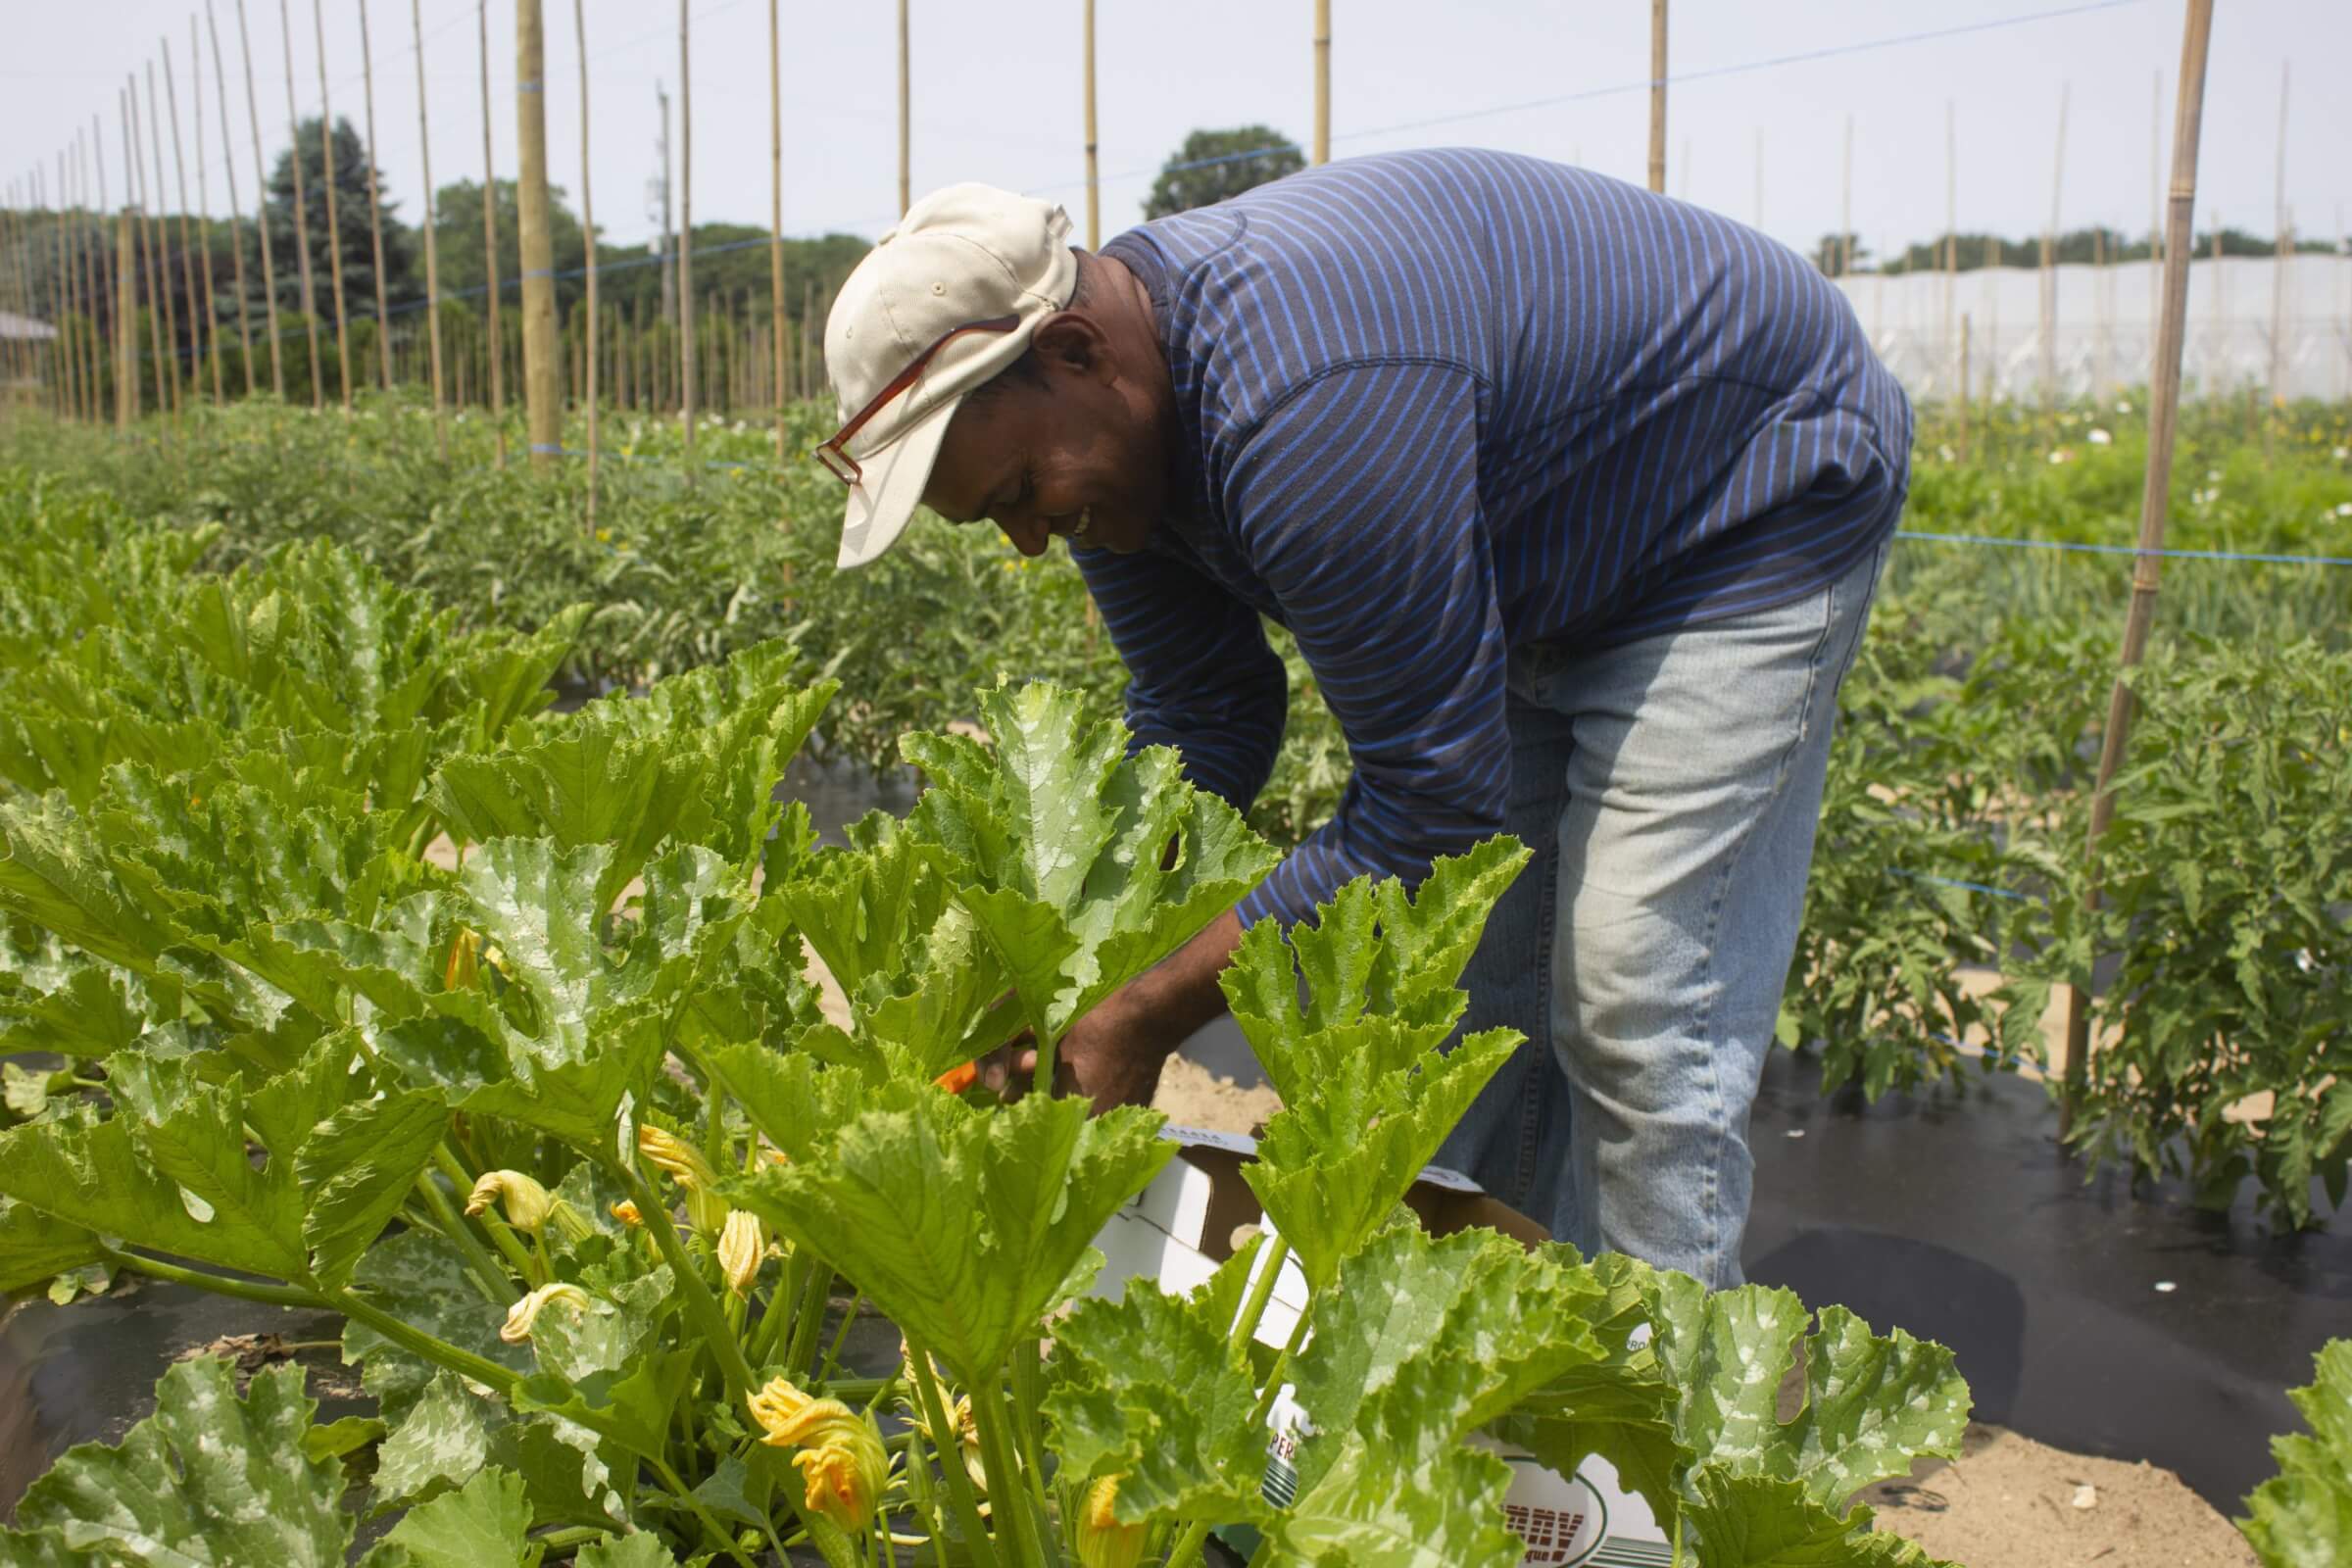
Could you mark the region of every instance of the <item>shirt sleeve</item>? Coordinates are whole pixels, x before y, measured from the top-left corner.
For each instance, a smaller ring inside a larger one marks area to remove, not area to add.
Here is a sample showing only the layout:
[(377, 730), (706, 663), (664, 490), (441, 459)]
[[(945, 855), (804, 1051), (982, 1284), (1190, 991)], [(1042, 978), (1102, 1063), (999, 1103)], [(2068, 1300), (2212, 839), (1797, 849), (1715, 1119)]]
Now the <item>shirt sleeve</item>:
[(1127, 720), (1137, 746), (1167, 745), (1179, 753), (1187, 779), (1246, 812), (1272, 772), (1289, 711), (1287, 673), (1267, 642), (1257, 612), (1179, 559), (1154, 552), (1125, 554), (1097, 549), (1072, 552), (1131, 678), (1126, 697)]
[(1383, 362), (1329, 370), (1282, 403), (1241, 441), (1216, 477), (1225, 515), (1252, 568), (1267, 583), (1349, 745), (1354, 772), (1335, 817), (1307, 839), (1240, 906), (1245, 926), (1270, 915), (1293, 924), (1357, 875), (1396, 876), (1415, 885), (1439, 855), (1459, 853), (1501, 830), (1511, 781), (1505, 718), (1505, 638), (1478, 488), (1478, 382), (1459, 365)]

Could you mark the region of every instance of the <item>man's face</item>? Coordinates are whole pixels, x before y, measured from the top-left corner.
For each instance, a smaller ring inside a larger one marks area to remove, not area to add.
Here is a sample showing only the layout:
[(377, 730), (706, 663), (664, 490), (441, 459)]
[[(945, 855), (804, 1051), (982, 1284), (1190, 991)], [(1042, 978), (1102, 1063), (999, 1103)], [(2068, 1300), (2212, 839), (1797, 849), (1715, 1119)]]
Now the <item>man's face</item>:
[(1136, 376), (1120, 372), (1094, 323), (1066, 313), (1041, 324), (1033, 343), (1042, 380), (1007, 371), (986, 396), (969, 399), (955, 413), (925, 491), (925, 504), (954, 523), (992, 519), (1024, 556), (1041, 556), (1057, 534), (1077, 544), (1129, 553), (1145, 548), (1165, 505), (1167, 452), (1151, 400)]

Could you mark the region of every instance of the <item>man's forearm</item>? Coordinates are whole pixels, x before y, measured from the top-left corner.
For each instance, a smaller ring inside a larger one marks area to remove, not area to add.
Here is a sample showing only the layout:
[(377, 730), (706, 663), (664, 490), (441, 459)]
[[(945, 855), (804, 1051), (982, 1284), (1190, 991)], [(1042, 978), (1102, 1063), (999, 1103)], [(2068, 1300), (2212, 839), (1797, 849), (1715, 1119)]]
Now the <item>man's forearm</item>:
[(1228, 908), (1162, 962), (1130, 984), (1138, 1009), (1155, 1020), (1168, 1053), (1197, 1030), (1226, 1012), (1228, 1004), (1218, 979), (1238, 949), (1243, 933), (1238, 911)]

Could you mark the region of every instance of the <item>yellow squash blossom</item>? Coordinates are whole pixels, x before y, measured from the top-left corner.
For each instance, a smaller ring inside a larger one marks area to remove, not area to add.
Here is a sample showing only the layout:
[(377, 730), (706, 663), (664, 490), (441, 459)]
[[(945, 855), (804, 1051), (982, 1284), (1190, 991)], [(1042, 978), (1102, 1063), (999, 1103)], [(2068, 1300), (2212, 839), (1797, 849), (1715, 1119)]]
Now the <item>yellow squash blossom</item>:
[(765, 1251), (765, 1238), (760, 1221), (748, 1211), (738, 1209), (728, 1212), (717, 1246), (717, 1254), (727, 1286), (737, 1296), (747, 1296), (760, 1268)]
[(1120, 1523), (1113, 1510), (1120, 1477), (1108, 1475), (1091, 1483), (1075, 1523), (1073, 1545), (1082, 1568), (1138, 1568), (1143, 1559), (1148, 1532), (1144, 1525)]
[(475, 1182), (465, 1208), (466, 1216), (480, 1216), (495, 1201), (502, 1201), (507, 1221), (515, 1228), (537, 1236), (546, 1223), (555, 1201), (543, 1184), (520, 1172), (502, 1169), (488, 1172)]
[(717, 1175), (703, 1153), (687, 1141), (649, 1123), (638, 1128), (638, 1148), (644, 1158), (677, 1182), (686, 1191), (688, 1218), (698, 1232), (708, 1235), (716, 1233), (724, 1221), (729, 1206), (716, 1195)]
[(528, 1341), (538, 1316), (553, 1302), (562, 1301), (575, 1311), (583, 1311), (591, 1302), (587, 1293), (576, 1285), (559, 1282), (542, 1286), (526, 1295), (512, 1307), (500, 1332), (501, 1340), (512, 1345)]
[(610, 1212), (613, 1218), (625, 1226), (633, 1228), (642, 1226), (643, 1220), (635, 1202), (629, 1200), (623, 1200), (610, 1205)]
[(890, 1462), (877, 1426), (836, 1399), (812, 1397), (786, 1379), (777, 1378), (747, 1397), (750, 1413), (764, 1432), (760, 1441), (767, 1446), (799, 1448), (792, 1461), (804, 1477), (806, 1507), (855, 1535), (869, 1527), (888, 1483)]

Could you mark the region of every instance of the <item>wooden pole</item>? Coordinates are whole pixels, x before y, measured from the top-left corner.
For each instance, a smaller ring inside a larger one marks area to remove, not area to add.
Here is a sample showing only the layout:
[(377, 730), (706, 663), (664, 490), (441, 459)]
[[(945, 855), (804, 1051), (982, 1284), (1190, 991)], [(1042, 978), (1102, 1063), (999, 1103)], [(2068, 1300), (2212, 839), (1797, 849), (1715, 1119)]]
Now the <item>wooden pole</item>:
[(367, 170), (380, 371), (383, 391), (390, 393), (394, 378), (385, 260), (381, 220), (370, 43), (367, 0), (357, 0), (362, 50), (365, 114), (367, 132)]
[(2112, 315), (2113, 299), (2104, 222), (2093, 229), (2094, 289), (2097, 295), (2099, 312), (2098, 350), (2093, 363), (2092, 396), (2095, 401), (2103, 397), (2110, 380), (2113, 325)]
[[(257, 193), (256, 233), (260, 251), (273, 394), (281, 403), (284, 398), (281, 334), (278, 319), (272, 250), (267, 228), (269, 195), (263, 155), (256, 84), (243, 0), (237, 0), (238, 23), (247, 91)], [(216, 34), (216, 61), (220, 54)]]
[(1313, 165), (1320, 166), (1330, 162), (1330, 125), (1331, 92), (1330, 64), (1332, 35), (1331, 17), (1331, 0), (1315, 0), (1313, 47)]
[[(151, 230), (158, 240), (157, 265), (162, 300), (167, 356), (158, 372), (169, 376), (175, 435), (182, 402), (177, 306), (172, 283), (171, 216), (162, 211), (166, 200), (161, 130), (162, 109), (156, 86), (154, 63), (150, 61), (145, 68), (149, 107), (147, 126), (153, 153), (154, 181)], [(187, 261), (183, 234), (181, 262), (184, 275)]]
[(516, 101), (519, 168), (518, 203), (524, 404), (532, 467), (547, 468), (561, 452), (563, 394), (559, 362), (546, 145), (543, 15), (540, 0), (516, 0)]
[(2264, 447), (2266, 465), (2272, 461), (2275, 441), (2276, 412), (2283, 401), (2285, 389), (2285, 327), (2289, 262), (2292, 252), (2291, 222), (2286, 198), (2289, 64), (2282, 61), (2279, 98), (2275, 203), (2274, 293), (2269, 352), (2269, 389), (2273, 413), (2265, 421)]
[(347, 310), (337, 199), (338, 173), (326, 72), (321, 0), (314, 0), (318, 74), (321, 100), (320, 138), (327, 230), (341, 402), (346, 417), (352, 413), (353, 399), (347, 320)]
[(1667, 88), (1668, 63), (1668, 0), (1651, 0), (1651, 75), (1649, 99), (1649, 127), (1647, 188), (1654, 193), (1664, 193), (1666, 185)]
[(177, 435), (176, 412), (172, 403), (169, 368), (162, 331), (160, 289), (157, 278), (157, 253), (153, 218), (149, 203), (144, 162), (138, 146), (137, 77), (131, 76), (126, 92), (130, 143), (130, 176), (135, 182), (135, 203), (139, 216), (140, 271), (146, 286), (150, 359), (157, 370), (157, 412), (172, 414), (172, 434)]
[(1763, 126), (1759, 125), (1755, 130), (1754, 138), (1755, 158), (1754, 184), (1754, 209), (1753, 227), (1760, 232), (1764, 229), (1764, 203), (1765, 138)]
[[(768, 11), (770, 53), (771, 132), (770, 361), (774, 421), (774, 455), (780, 464), (786, 454), (786, 394), (784, 375), (786, 348), (786, 323), (781, 224), (783, 192), (780, 66), (780, 28), (778, 0), (769, 0)], [(1089, 152), (1091, 180), (1092, 140), (1091, 116), (1092, 93), (1091, 51), (1093, 0), (1086, 0), (1089, 34)]]
[(1955, 445), (1958, 461), (1965, 463), (1968, 457), (1969, 433), (1969, 399), (1971, 345), (1971, 318), (1964, 312), (1960, 318), (1959, 353), (1959, 371), (1956, 390), (1957, 435)]
[[(205, 239), (201, 247), (206, 330), (211, 347), (210, 360), (215, 404), (225, 403), (224, 376), (213, 257), (212, 228), (205, 151), (200, 40), (195, 16), (190, 17), (190, 44), (192, 106), (202, 233)], [(167, 54), (167, 85), (172, 81)], [(174, 107), (174, 125), (176, 134), (176, 111)]]
[[(181, 290), (188, 302), (191, 356), (204, 352), (197, 321), (198, 289), (185, 178), (185, 163), (177, 116), (175, 84), (169, 49), (170, 40), (167, 35), (161, 42), (167, 97), (166, 102), (172, 130), (172, 156), (179, 212)], [(217, 333), (211, 340), (215, 404), (221, 402)], [(209, 288), (203, 296), (208, 313), (211, 305)], [(161, 169), (159, 156), (159, 186)]]
[[(2135, 710), (2128, 673), (2141, 662), (2151, 627), (2160, 582), (2187, 312), (2188, 270), (2205, 74), (2213, 9), (2212, 0), (2188, 0), (2175, 130), (2163, 303), (2155, 377), (2152, 384), (2148, 451), (2131, 600), (2124, 634), (2119, 677), (2113, 687), (2103, 735), (2085, 850), (2085, 911), (2098, 909), (2097, 850), (2116, 808), (2112, 783), (2123, 762)], [(2070, 988), (2067, 1009), (2068, 1050), (2061, 1108), (2061, 1140), (2070, 1134), (2087, 1073), (2089, 1031), (2086, 985)]]
[(899, 210), (903, 217), (911, 205), (910, 180), (910, 53), (908, 0), (898, 0), (897, 11), (898, 72), (898, 188)]
[[(151, 355), (158, 382), (158, 412), (170, 412), (172, 433), (175, 439), (179, 431), (176, 372), (166, 335), (168, 259), (163, 257), (158, 237), (158, 223), (150, 194), (144, 150), (135, 145), (140, 138), (136, 75), (132, 76), (128, 89), (129, 109), (140, 212), (144, 276), (147, 285)], [(175, 343), (175, 330), (170, 341)]]
[[(678, 296), (680, 316), (680, 377), (684, 455), (690, 464), (695, 452), (696, 381), (695, 315), (691, 273), (692, 254), (692, 193), (693, 183), (689, 12), (689, 0), (679, 0), (679, 56), (681, 74), (679, 101), (680, 148), (680, 232), (678, 238)], [(902, 194), (905, 187), (905, 31), (906, 0), (901, 0), (902, 43)]]
[(1097, 102), (1096, 30), (1096, 0), (1083, 0), (1083, 88), (1084, 147), (1087, 186), (1087, 249), (1091, 252), (1100, 249), (1100, 181)]
[[(84, 328), (80, 335), (85, 359), (85, 381), (90, 389), (90, 417), (94, 423), (105, 416), (102, 402), (104, 383), (99, 322), (104, 296), (100, 293), (104, 272), (100, 250), (104, 243), (102, 221), (106, 204), (102, 194), (80, 228), (79, 260), (81, 296), (85, 304)], [(82, 133), (76, 128), (74, 158), (77, 188), (86, 208), (91, 195), (90, 166)], [(103, 178), (102, 152), (97, 162), (99, 177)], [(96, 139), (98, 124), (93, 116), (92, 140)]]
[(507, 439), (504, 421), (503, 343), (498, 260), (497, 195), (493, 161), (487, 0), (478, 0), (477, 17), (480, 38), (480, 79), (484, 162), (483, 206), (485, 240), (487, 317), (487, 371), (497, 466), (502, 469), (507, 466)]
[(2040, 252), (2040, 343), (2043, 404), (2050, 437), (2055, 440), (2058, 394), (2055, 335), (2057, 299), (2055, 246), (2060, 218), (2065, 140), (2071, 85), (2063, 82), (2054, 148), (2052, 200), (2049, 218), (2042, 233)]
[[(136, 329), (138, 268), (134, 231), (135, 203), (131, 175), (131, 142), (126, 97), (118, 93), (123, 151), (123, 184), (125, 200), (116, 219), (114, 339), (117, 430), (126, 435), (139, 416), (141, 397), (136, 363)], [(103, 147), (97, 151), (103, 173)]]
[[(314, 412), (323, 410), (323, 378), (319, 345), (316, 296), (307, 228), (307, 183), (301, 155), (299, 118), (295, 100), (290, 15), (287, 0), (281, 0), (281, 27), (290, 131), (289, 155), (295, 187), (295, 227), (300, 284), (300, 304), (306, 326)], [(327, 172), (331, 186), (331, 166)]]
[(1840, 212), (1840, 225), (1837, 250), (1837, 268), (1839, 277), (1850, 275), (1853, 264), (1853, 240), (1851, 209), (1853, 176), (1854, 116), (1849, 112), (1845, 119), (1843, 144)]
[(584, 361), (587, 457), (587, 531), (593, 536), (596, 524), (600, 448), (599, 327), (600, 323), (598, 248), (591, 188), (590, 142), (591, 109), (583, 0), (573, 0), (580, 96), (582, 222), (586, 271)]
[(66, 157), (62, 146), (57, 154), (58, 178), (56, 204), (40, 203), (46, 212), (51, 258), (50, 300), (56, 335), (52, 341), (51, 358), (56, 370), (62, 417), (77, 420), (82, 417), (83, 402), (78, 364), (72, 352), (74, 308), (71, 289), (72, 275), (67, 243), (67, 214)]
[(430, 164), (426, 75), (421, 32), (420, 0), (412, 0), (412, 27), (416, 63), (419, 140), (424, 193), (423, 229), (426, 269), (427, 300), (426, 304), (433, 412), (438, 455), (444, 464), (449, 458), (447, 415), (444, 400), (444, 360), (437, 257), (435, 195)]
[(2161, 334), (2165, 223), (2164, 220), (2162, 174), (2162, 72), (2156, 71), (2152, 84), (2150, 161), (2151, 223), (2149, 238), (2149, 296), (2150, 300), (2148, 379), (2151, 395), (2157, 379), (2156, 346)]
[(1957, 169), (1956, 104), (1947, 98), (1946, 111), (1946, 230), (1943, 248), (1943, 270), (1941, 337), (1948, 366), (1957, 352), (1956, 331), (1956, 297), (1958, 281)]

